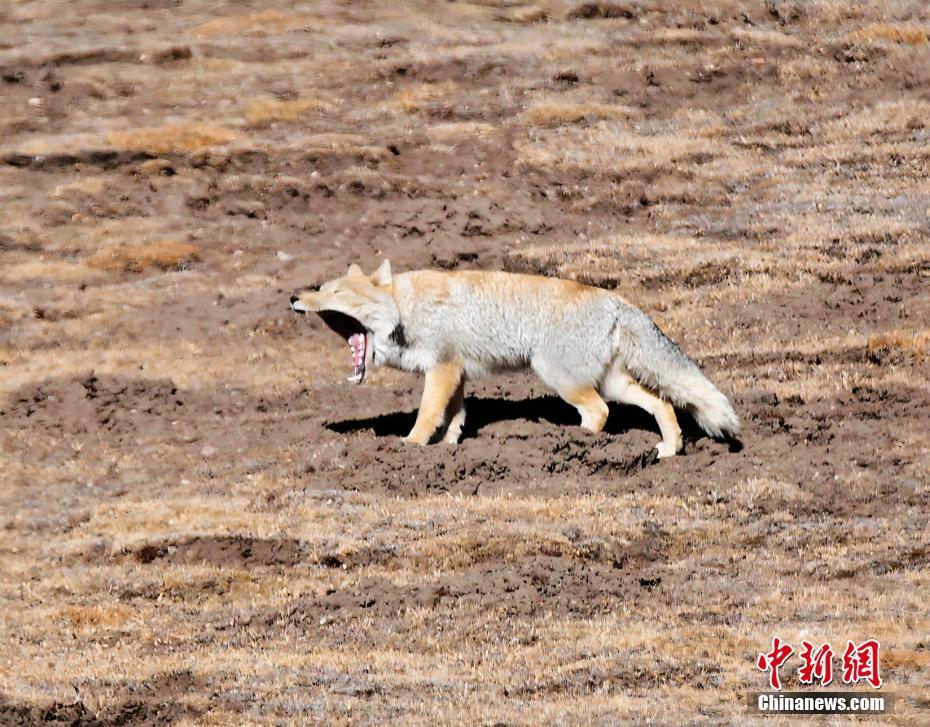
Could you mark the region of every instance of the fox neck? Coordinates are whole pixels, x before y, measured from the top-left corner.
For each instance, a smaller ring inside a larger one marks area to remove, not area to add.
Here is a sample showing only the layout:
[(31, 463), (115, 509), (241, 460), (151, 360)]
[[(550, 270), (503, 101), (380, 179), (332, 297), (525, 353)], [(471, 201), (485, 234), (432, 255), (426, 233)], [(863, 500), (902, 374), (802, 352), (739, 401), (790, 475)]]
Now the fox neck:
[(374, 364), (379, 365), (387, 365), (395, 367), (401, 367), (401, 359), (408, 344), (400, 313), (395, 297), (394, 286), (391, 284), (389, 292), (383, 293), (383, 299), (381, 303), (382, 313), (371, 329), (373, 334), (374, 352)]
[(410, 343), (408, 339), (406, 330), (398, 315), (395, 323), (386, 335), (375, 335), (375, 363), (379, 365), (386, 365), (396, 368), (407, 369), (411, 368), (404, 363), (410, 349)]
[(408, 324), (404, 317), (412, 315), (407, 306), (399, 305), (398, 294), (402, 297), (406, 291), (403, 283), (398, 291), (398, 284), (404, 276), (396, 276), (386, 298), (384, 309), (387, 315), (382, 315), (377, 326), (373, 328), (374, 344), (374, 364), (380, 366), (384, 365), (401, 370), (421, 372), (429, 370), (436, 362), (436, 352), (432, 346), (424, 346), (423, 342), (415, 333), (415, 327)]
[(432, 358), (427, 352), (421, 351), (415, 338), (411, 334), (410, 329), (406, 327), (395, 299), (392, 294), (391, 301), (392, 315), (391, 324), (380, 328), (380, 332), (375, 335), (375, 363), (409, 371), (424, 371), (430, 367)]

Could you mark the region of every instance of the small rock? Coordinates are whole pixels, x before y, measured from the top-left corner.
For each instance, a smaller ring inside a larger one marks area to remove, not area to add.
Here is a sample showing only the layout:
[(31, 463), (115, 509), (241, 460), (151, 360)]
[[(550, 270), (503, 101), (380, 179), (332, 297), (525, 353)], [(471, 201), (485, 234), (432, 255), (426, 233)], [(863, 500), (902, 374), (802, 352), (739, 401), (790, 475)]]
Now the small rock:
[(283, 262), (289, 262), (295, 259), (295, 255), (279, 250), (276, 254), (277, 259)]
[(226, 207), (225, 211), (227, 215), (234, 216), (240, 215), (251, 218), (257, 218), (263, 215), (265, 211), (265, 205), (261, 202), (257, 200), (237, 200), (229, 203)]
[(217, 452), (216, 448), (210, 445), (205, 445), (201, 451), (201, 455), (205, 458), (209, 458), (214, 456)]
[(168, 176), (173, 176), (175, 172), (174, 166), (169, 160), (161, 158), (147, 160), (141, 163), (138, 168), (138, 173), (148, 176), (157, 176), (161, 175)]

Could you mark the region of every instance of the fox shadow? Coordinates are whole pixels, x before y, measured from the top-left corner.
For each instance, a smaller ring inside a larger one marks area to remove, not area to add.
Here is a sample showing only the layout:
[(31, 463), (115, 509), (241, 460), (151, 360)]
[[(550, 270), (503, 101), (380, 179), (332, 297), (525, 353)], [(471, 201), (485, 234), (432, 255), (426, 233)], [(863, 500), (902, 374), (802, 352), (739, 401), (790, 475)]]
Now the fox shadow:
[[(524, 420), (538, 423), (544, 421), (554, 425), (579, 426), (580, 417), (576, 409), (555, 395), (515, 400), (478, 397), (467, 397), (465, 404), (467, 414), (461, 440), (473, 438), (485, 427), (498, 422)], [(391, 413), (371, 417), (330, 422), (325, 425), (326, 429), (343, 434), (361, 431), (371, 431), (378, 437), (399, 437), (407, 435), (414, 424), (417, 411)], [(603, 432), (617, 435), (634, 430), (649, 431), (661, 436), (655, 418), (638, 407), (609, 403), (610, 413)], [(686, 412), (679, 412), (679, 421), (684, 439), (692, 441), (706, 436)]]

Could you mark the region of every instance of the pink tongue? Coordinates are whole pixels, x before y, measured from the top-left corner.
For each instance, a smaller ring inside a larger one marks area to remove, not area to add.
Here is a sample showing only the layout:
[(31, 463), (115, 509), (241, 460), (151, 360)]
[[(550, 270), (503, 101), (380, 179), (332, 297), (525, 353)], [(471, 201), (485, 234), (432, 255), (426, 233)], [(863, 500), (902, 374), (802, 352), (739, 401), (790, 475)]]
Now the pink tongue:
[(362, 362), (364, 338), (363, 334), (357, 333), (350, 337), (349, 341), (353, 354), (353, 363), (356, 370), (358, 370)]

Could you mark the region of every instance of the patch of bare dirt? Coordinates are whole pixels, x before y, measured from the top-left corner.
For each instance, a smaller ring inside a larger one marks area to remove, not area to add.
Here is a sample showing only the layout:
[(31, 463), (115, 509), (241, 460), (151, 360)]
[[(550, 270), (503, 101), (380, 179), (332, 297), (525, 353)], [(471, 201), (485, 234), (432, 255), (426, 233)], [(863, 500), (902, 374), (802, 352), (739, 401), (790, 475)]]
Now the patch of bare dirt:
[(554, 555), (541, 555), (512, 562), (494, 560), (483, 562), (457, 573), (427, 582), (399, 585), (383, 577), (363, 579), (349, 588), (332, 590), (317, 598), (292, 604), (284, 613), (267, 616), (274, 622), (284, 619), (300, 622), (309, 619), (314, 623), (323, 618), (350, 618), (364, 616), (390, 618), (411, 609), (423, 608), (448, 610), (468, 606), (513, 615), (528, 615), (541, 611), (559, 614), (591, 615), (609, 612), (618, 602), (629, 603), (648, 596), (654, 589), (661, 586), (664, 571), (660, 565), (651, 562), (657, 555), (623, 548), (612, 551), (604, 561), (596, 559), (575, 559)]
[(220, 538), (214, 537), (196, 537), (173, 543), (147, 544), (136, 549), (132, 556), (142, 564), (149, 564), (159, 562), (197, 564), (201, 563), (221, 567), (249, 567), (273, 565), (294, 565), (306, 559), (299, 542), (288, 540), (262, 539), (229, 536)]
[[(758, 683), (753, 658), (775, 628), (882, 629), (894, 688), (919, 686), (926, 671), (926, 619), (912, 596), (926, 586), (928, 347), (928, 12), (919, 3), (641, 2), (310, 3), (268, 5), (80, 2), (68, 13), (42, 0), (0, 6), (0, 168), (0, 554), (11, 564), (0, 597), (13, 636), (0, 656), (0, 723), (86, 725), (265, 722), (525, 721), (624, 721), (740, 720), (743, 693)], [(740, 443), (715, 443), (683, 416), (685, 452), (670, 460), (656, 460), (657, 424), (640, 410), (616, 406), (600, 435), (580, 430), (577, 413), (528, 375), (493, 377), (468, 384), (464, 438), (458, 446), (406, 447), (419, 401), (421, 377), (381, 373), (364, 387), (345, 384), (344, 345), (313, 317), (295, 317), (286, 306), (292, 292), (386, 257), (396, 269), (504, 269), (570, 277), (616, 290), (647, 310), (731, 398), (744, 424)], [(78, 680), (78, 658), (102, 677)]]
[[(74, 686), (78, 696), (71, 702), (53, 702), (45, 704), (28, 704), (11, 702), (0, 696), (0, 719), (5, 725), (26, 727), (32, 725), (68, 725), (72, 727), (157, 727), (171, 725), (183, 720), (195, 719), (200, 711), (176, 697), (199, 688), (198, 680), (189, 671), (156, 675), (142, 682), (126, 682), (119, 684), (99, 684)], [(106, 697), (101, 704), (100, 695), (105, 689)]]

